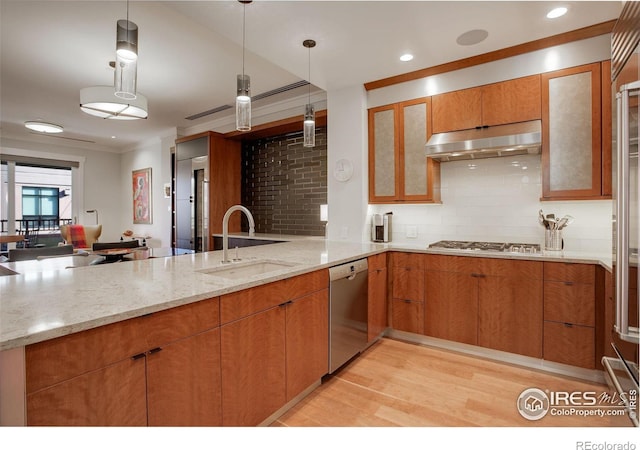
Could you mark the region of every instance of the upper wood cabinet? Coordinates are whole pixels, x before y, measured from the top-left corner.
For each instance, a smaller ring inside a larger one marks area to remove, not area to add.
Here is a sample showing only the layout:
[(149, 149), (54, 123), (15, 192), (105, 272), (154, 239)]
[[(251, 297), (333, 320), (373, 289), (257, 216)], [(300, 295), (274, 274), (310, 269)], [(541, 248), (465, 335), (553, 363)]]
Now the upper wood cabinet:
[(540, 75), (534, 75), (497, 83), (432, 96), (433, 118), (433, 133), (439, 133), (534, 120), (541, 119), (541, 86)]
[[(610, 72), (604, 73), (600, 63), (595, 63), (542, 74), (542, 133), (542, 168), (543, 200), (554, 200), (610, 198), (611, 192), (611, 111)], [(608, 92), (602, 97), (603, 88)]]
[(440, 169), (439, 162), (425, 157), (425, 145), (431, 134), (430, 128), (431, 116), (431, 98), (423, 98), (369, 109), (369, 203), (415, 202), (440, 202)]

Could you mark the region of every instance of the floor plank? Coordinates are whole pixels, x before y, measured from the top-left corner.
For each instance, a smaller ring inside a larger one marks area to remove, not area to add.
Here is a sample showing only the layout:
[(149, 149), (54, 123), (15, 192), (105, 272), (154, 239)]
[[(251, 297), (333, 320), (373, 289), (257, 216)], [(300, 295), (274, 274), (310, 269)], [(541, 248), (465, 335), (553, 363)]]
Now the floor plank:
[(563, 427), (627, 427), (632, 425), (627, 416), (611, 416), (547, 415), (540, 420), (530, 421), (521, 416), (517, 409), (517, 398), (525, 389), (536, 387), (544, 391), (595, 392), (610, 392), (608, 386), (445, 350), (384, 338), (339, 371), (326, 378), (321, 385), (301, 402), (278, 419), (272, 426), (301, 427)]

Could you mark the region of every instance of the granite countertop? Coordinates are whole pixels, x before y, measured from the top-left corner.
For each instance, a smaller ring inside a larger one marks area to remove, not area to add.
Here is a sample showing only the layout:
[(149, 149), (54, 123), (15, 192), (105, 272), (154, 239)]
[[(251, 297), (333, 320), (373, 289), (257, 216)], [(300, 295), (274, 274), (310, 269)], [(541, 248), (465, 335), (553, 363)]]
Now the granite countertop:
[[(201, 272), (221, 267), (222, 251), (218, 251), (161, 258), (154, 258), (94, 266), (69, 268), (62, 259), (10, 263), (10, 269), (21, 274), (0, 277), (0, 351), (34, 343), (236, 291), (279, 280), (391, 250), (466, 256), (599, 264), (611, 269), (611, 255), (593, 255), (576, 252), (557, 252), (532, 255), (526, 254), (426, 249), (427, 245), (407, 245), (328, 241), (321, 238), (305, 238), (276, 235), (287, 242), (239, 249), (240, 264), (258, 260), (280, 261), (289, 265), (266, 273), (235, 280)], [(260, 235), (265, 239), (275, 238)]]

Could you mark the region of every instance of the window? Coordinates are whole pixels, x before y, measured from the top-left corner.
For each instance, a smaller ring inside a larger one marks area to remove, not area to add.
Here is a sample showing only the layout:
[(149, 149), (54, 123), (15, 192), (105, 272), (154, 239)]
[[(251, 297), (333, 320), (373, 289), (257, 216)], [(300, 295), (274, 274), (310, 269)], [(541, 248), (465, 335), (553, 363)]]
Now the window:
[(47, 187), (28, 187), (22, 186), (22, 213), (23, 219), (59, 219), (59, 189)]

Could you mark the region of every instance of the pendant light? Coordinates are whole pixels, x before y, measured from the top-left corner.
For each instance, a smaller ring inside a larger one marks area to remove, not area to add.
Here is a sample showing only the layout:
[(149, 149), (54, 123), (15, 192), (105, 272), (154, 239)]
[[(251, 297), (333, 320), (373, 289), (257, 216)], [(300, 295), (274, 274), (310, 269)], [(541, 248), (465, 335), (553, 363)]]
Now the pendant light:
[(136, 99), (137, 79), (138, 39), (138, 29), (137, 25), (129, 20), (129, 2), (127, 1), (127, 18), (118, 20), (116, 32), (116, 54), (114, 86), (116, 96), (128, 100)]
[(243, 6), (243, 42), (242, 65), (242, 74), (237, 75), (236, 117), (236, 129), (239, 131), (247, 131), (251, 130), (251, 108), (250, 85), (250, 76), (245, 74), (245, 27), (246, 5), (253, 2), (251, 0), (238, 0)]
[(305, 107), (304, 121), (303, 126), (303, 147), (315, 147), (315, 114), (314, 107), (311, 103), (310, 94), (311, 87), (310, 76), (311, 66), (310, 49), (316, 46), (316, 41), (308, 39), (303, 42), (303, 46), (307, 48), (309, 54), (308, 58), (309, 64), (308, 74), (309, 73), (308, 87), (309, 91), (308, 98), (308, 102)]

